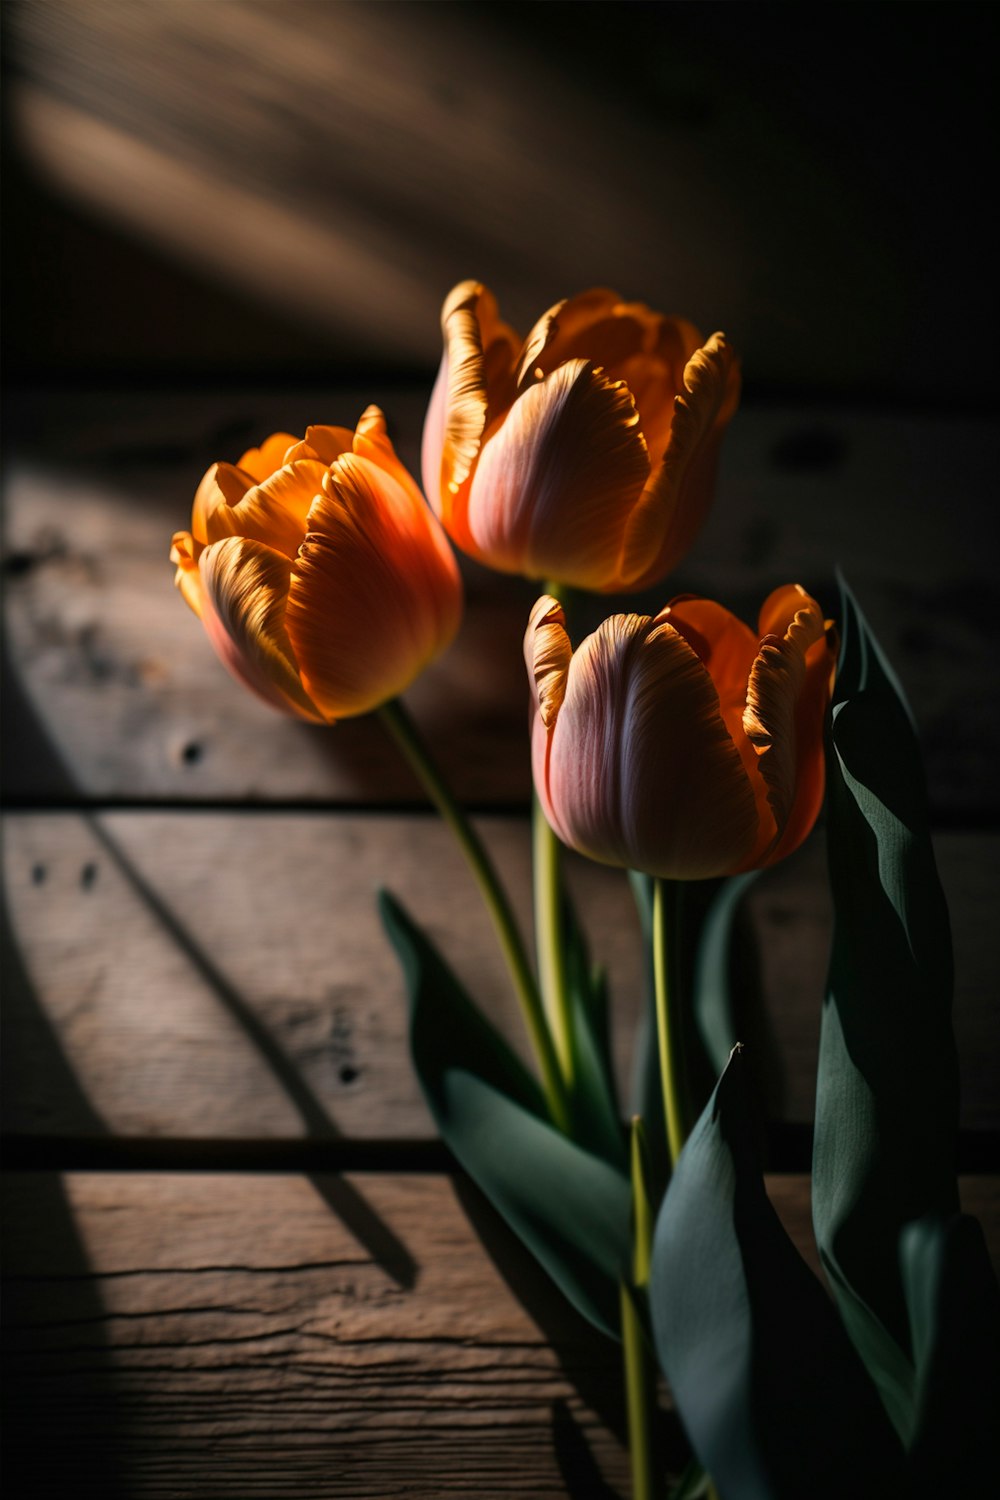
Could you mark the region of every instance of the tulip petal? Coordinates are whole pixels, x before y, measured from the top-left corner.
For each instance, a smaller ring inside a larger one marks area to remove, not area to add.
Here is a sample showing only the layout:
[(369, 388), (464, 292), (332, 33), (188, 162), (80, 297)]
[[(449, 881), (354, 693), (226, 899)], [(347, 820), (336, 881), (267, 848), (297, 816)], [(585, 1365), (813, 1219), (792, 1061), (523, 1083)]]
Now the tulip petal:
[(256, 540), (233, 536), (214, 543), (201, 553), (200, 566), (204, 595), (203, 622), (219, 656), (233, 674), (273, 705), (318, 722), (323, 716), (303, 689), (284, 621), (291, 569), (290, 560)]
[(210, 518), (219, 507), (236, 506), (253, 484), (253, 478), (250, 473), (237, 466), (225, 463), (215, 463), (207, 470), (198, 487), (193, 504), (192, 517), (192, 531), (195, 538), (203, 545), (210, 540)]
[[(799, 707), (807, 680), (807, 656), (811, 648), (824, 642), (824, 620), (818, 606), (802, 589), (778, 591), (786, 608), (790, 597), (798, 604), (782, 635), (770, 632), (762, 641), (749, 678), (743, 725), (748, 740), (754, 748), (780, 835), (784, 834), (795, 804), (803, 749), (798, 742)], [(777, 620), (774, 594), (762, 610), (762, 617)], [(820, 757), (813, 752), (808, 770)], [(814, 654), (813, 661), (822, 661), (822, 652)], [(821, 726), (823, 716), (814, 714)]]
[(723, 334), (717, 332), (691, 358), (684, 369), (683, 392), (675, 398), (670, 434), (660, 467), (656, 470), (632, 516), (626, 537), (622, 563), (622, 579), (631, 588), (643, 587), (664, 575), (685, 555), (700, 530), (712, 498), (715, 470), (722, 433), (737, 403), (739, 387), (738, 363)]
[(467, 523), (477, 556), (499, 570), (520, 572), (597, 590), (614, 587), (627, 518), (650, 470), (635, 406), (625, 384), (609, 380), (585, 361), (575, 360), (563, 365), (518, 398), (503, 424), (485, 444), (469, 492)]
[(565, 698), (548, 738), (546, 801), (556, 814), (552, 824), (564, 840), (592, 858), (668, 878), (703, 878), (726, 872), (742, 859), (753, 843), (757, 828), (756, 803), (738, 753), (720, 715), (717, 695), (707, 672), (683, 636), (666, 621), (656, 623), (647, 617), (618, 615), (606, 621), (579, 647), (570, 664)]
[(457, 628), (461, 606), (461, 586), (454, 558), (416, 487), (404, 489), (389, 472), (362, 455), (344, 454), (328, 472), (323, 494), (312, 504), (308, 532), (292, 571), (285, 623), (306, 688), (328, 718), (361, 714), (401, 692), (428, 662), (449, 642)]
[(259, 482), (265, 479), (286, 462), (286, 452), (298, 441), (292, 434), (280, 432), (269, 436), (260, 446), (247, 450), (241, 457), (237, 466), (244, 471), (255, 481)]
[(517, 367), (517, 383), (520, 387), (540, 377), (536, 372), (549, 373), (568, 359), (582, 356), (601, 363), (586, 341), (587, 330), (596, 321), (604, 319), (621, 302), (618, 293), (606, 288), (595, 288), (569, 299), (564, 299), (552, 306), (535, 324), (524, 341)]
[(257, 540), (293, 560), (306, 534), (306, 522), (312, 503), (321, 490), (322, 479), (327, 471), (326, 465), (315, 458), (290, 463), (279, 469), (258, 485), (252, 486), (234, 503), (223, 503), (216, 506), (207, 517), (207, 542), (216, 542), (227, 536), (243, 536)]
[(524, 641), (524, 652), (535, 705), (546, 730), (552, 726), (564, 699), (572, 646), (565, 627), (565, 613), (560, 603), (551, 596), (540, 597), (531, 611)]
[(768, 800), (768, 788), (761, 776), (756, 752), (747, 737), (743, 725), (749, 677), (759, 649), (759, 638), (747, 625), (718, 603), (705, 598), (686, 596), (674, 600), (657, 616), (658, 620), (666, 619), (684, 636), (707, 668), (719, 696), (720, 712), (740, 757), (756, 799), (759, 825), (755, 846), (766, 847), (777, 837), (778, 829), (773, 810)]
[(181, 531), (173, 535), (170, 556), (171, 561), (176, 565), (175, 584), (187, 604), (198, 617), (202, 617), (205, 604), (198, 559), (202, 547), (190, 533)]
[(311, 425), (306, 430), (305, 438), (296, 443), (285, 453), (283, 463), (287, 465), (302, 459), (320, 460), (326, 467), (333, 463), (343, 452), (351, 450), (354, 435), (349, 429), (336, 426)]

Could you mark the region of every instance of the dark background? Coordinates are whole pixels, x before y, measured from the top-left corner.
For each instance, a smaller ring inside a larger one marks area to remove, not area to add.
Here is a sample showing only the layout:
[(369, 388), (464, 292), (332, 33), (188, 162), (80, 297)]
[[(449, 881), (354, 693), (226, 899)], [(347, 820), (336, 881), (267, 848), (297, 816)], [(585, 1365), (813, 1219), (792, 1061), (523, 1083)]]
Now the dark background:
[(985, 155), (992, 134), (994, 59), (988, 7), (972, 4), (363, 4), (300, 0), (8, 0), (4, 7), (5, 380), (362, 380), (372, 372), (425, 379), (438, 358), (437, 306), (453, 281), (474, 274), (495, 288), (510, 319), (523, 327), (556, 298), (598, 282), (729, 333), (743, 352), (748, 396), (807, 396), (984, 413), (997, 393), (992, 338), (995, 253)]

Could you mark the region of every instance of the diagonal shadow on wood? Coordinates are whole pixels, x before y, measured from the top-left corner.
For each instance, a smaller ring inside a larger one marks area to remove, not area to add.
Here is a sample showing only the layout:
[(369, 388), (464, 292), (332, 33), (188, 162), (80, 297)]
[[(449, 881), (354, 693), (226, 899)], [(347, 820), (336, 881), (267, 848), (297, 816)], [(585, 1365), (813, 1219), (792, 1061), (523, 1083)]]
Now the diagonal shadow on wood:
[[(86, 1494), (124, 1500), (127, 1493), (118, 1456), (128, 1448), (128, 1424), (107, 1340), (107, 1314), (60, 1175), (54, 1172), (6, 1174), (3, 1195), (3, 1358), (0, 1401), (4, 1415), (4, 1472), (7, 1494), (16, 1497)], [(0, 891), (0, 980), (3, 990), (4, 1118), (7, 1131), (17, 1127), (19, 1099), (40, 1086), (54, 1118), (94, 1138), (108, 1132), (79, 1084), (38, 999), (9, 920), (5, 886)], [(64, 1344), (74, 1342), (79, 1328), (86, 1327), (88, 1352), (85, 1368), (68, 1369)]]
[[(341, 1135), (334, 1121), (294, 1064), (253, 1010), (126, 855), (96, 817), (89, 815), (86, 821), (93, 834), (144, 903), (243, 1030), (298, 1111), (309, 1135), (317, 1140), (336, 1139)], [(404, 1290), (415, 1286), (417, 1267), (411, 1253), (355, 1186), (339, 1176), (311, 1172), (308, 1177), (315, 1190), (384, 1271)]]
[[(563, 1372), (585, 1403), (598, 1415), (624, 1447), (627, 1443), (621, 1346), (594, 1329), (568, 1302), (471, 1179), (460, 1173), (455, 1180), (455, 1193), (480, 1242), (507, 1286), (532, 1318), (559, 1359)], [(603, 1495), (604, 1490), (588, 1488), (598, 1471), (584, 1435), (566, 1403), (555, 1402), (552, 1411), (553, 1442), (561, 1473), (571, 1496)], [(690, 1446), (674, 1411), (659, 1411), (654, 1438), (662, 1470), (679, 1474), (690, 1459)]]

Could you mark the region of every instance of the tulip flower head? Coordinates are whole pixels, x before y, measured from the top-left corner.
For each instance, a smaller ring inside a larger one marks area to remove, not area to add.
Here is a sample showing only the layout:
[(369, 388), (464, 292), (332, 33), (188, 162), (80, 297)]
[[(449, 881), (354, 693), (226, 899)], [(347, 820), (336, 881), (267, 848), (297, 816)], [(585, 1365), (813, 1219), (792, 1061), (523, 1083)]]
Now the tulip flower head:
[(573, 652), (560, 603), (546, 595), (534, 605), (525, 639), (525, 656), (533, 691), (532, 752), (535, 786), (548, 822), (563, 842), (595, 860), (670, 879), (696, 879), (731, 874), (775, 863), (800, 845), (818, 817), (824, 789), (823, 729), (834, 664), (833, 627), (803, 588), (791, 584), (773, 592), (760, 611), (759, 636), (717, 603), (701, 598), (679, 597), (654, 617), (622, 614), (609, 618)]
[(739, 395), (739, 367), (723, 333), (705, 340), (693, 325), (598, 288), (558, 304), (542, 317), (524, 342), (499, 318), (495, 299), (483, 285), (467, 280), (447, 297), (442, 314), (444, 353), (423, 430), (423, 488), (446, 530), (461, 550), (496, 569), (601, 592), (639, 589), (657, 581), (685, 555), (700, 530), (712, 498), (719, 445)]
[(370, 406), (354, 431), (336, 427), (310, 426), (303, 441), (281, 432), (244, 454), (236, 465), (217, 463), (205, 475), (195, 496), (191, 531), (175, 534), (171, 552), (178, 588), (203, 623), (220, 658), (233, 674), (274, 706), (312, 721), (327, 722), (368, 712), (402, 691), (450, 643), (460, 621), (462, 594), (455, 558), (441, 529), (391, 445), (380, 409)]

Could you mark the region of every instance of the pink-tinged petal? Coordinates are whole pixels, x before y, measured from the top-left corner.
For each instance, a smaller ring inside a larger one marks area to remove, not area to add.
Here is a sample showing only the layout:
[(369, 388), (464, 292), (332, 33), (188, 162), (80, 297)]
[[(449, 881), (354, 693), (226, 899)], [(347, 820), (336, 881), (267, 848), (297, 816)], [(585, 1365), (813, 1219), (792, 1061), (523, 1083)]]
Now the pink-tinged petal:
[(285, 614), (291, 570), (290, 560), (257, 541), (240, 537), (228, 537), (206, 548), (199, 558), (205, 605), (202, 620), (218, 655), (235, 677), (250, 687), (272, 705), (316, 722), (324, 717), (304, 690), (285, 626)]
[(203, 547), (190, 533), (181, 531), (173, 535), (170, 556), (171, 561), (176, 565), (175, 584), (187, 604), (200, 619), (203, 614), (205, 604), (198, 559)]
[(265, 479), (284, 464), (289, 448), (296, 444), (297, 440), (293, 435), (283, 432), (279, 432), (268, 437), (261, 446), (247, 450), (239, 460), (238, 467), (246, 472), (254, 481), (259, 482)]
[(307, 428), (304, 439), (291, 447), (284, 456), (285, 465), (304, 459), (313, 459), (321, 461), (325, 466), (329, 466), (345, 451), (351, 451), (354, 434), (345, 427), (312, 425)]
[(262, 482), (246, 491), (235, 503), (217, 505), (207, 519), (207, 541), (214, 542), (229, 536), (243, 536), (257, 540), (293, 559), (306, 534), (307, 517), (315, 497), (320, 493), (327, 466), (315, 458), (295, 462), (279, 469)]
[(629, 588), (644, 587), (660, 578), (685, 556), (701, 528), (713, 497), (719, 446), (723, 431), (738, 402), (740, 368), (723, 334), (716, 333), (689, 360), (683, 375), (684, 392), (676, 397), (668, 442), (659, 469), (655, 470), (639, 504), (635, 508), (626, 538), (622, 568), (623, 579)]
[(198, 487), (193, 504), (192, 519), (192, 532), (196, 539), (204, 545), (210, 540), (210, 524), (213, 513), (221, 507), (236, 506), (253, 484), (253, 478), (247, 471), (228, 463), (215, 463), (207, 470)]
[[(749, 678), (743, 722), (745, 735), (757, 754), (759, 769), (767, 788), (767, 798), (774, 814), (779, 838), (784, 834), (796, 799), (799, 769), (797, 713), (806, 682), (806, 662), (809, 649), (824, 640), (824, 619), (816, 603), (803, 592), (803, 599), (783, 635), (769, 634), (762, 641)], [(755, 851), (759, 860), (771, 850)]]
[(624, 383), (611, 381), (584, 361), (571, 361), (525, 391), (482, 450), (469, 493), (467, 522), (476, 555), (501, 571), (523, 572), (532, 577), (550, 577), (575, 586), (600, 590), (614, 587), (627, 519), (649, 473), (648, 458), (632, 397)]
[(461, 611), (461, 584), (455, 562), (435, 520), (414, 487), (405, 489), (390, 473), (365, 456), (345, 454), (334, 464), (310, 513), (309, 531), (293, 568), (285, 621), (305, 687), (327, 717), (338, 718), (363, 713), (401, 692), (450, 641), (456, 631)]
[(448, 386), (448, 351), (446, 346), (438, 370), (423, 425), (421, 449), (421, 473), (424, 491), (436, 515), (447, 525), (452, 509), (453, 496), (443, 480), (442, 467), (444, 449), (446, 409)]
[(524, 640), (524, 653), (534, 704), (545, 728), (549, 730), (554, 722), (565, 695), (569, 665), (573, 652), (565, 624), (565, 614), (560, 602), (547, 594), (537, 601), (531, 612)]
[(603, 862), (632, 867), (667, 878), (701, 878), (724, 873), (738, 863), (752, 844), (757, 828), (756, 804), (736, 748), (719, 714), (718, 699), (709, 675), (685, 639), (668, 622), (655, 623), (647, 617), (614, 616), (582, 644), (571, 661), (564, 701), (549, 737), (546, 794), (558, 820), (554, 825), (570, 845)]

